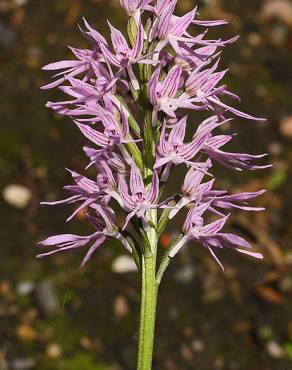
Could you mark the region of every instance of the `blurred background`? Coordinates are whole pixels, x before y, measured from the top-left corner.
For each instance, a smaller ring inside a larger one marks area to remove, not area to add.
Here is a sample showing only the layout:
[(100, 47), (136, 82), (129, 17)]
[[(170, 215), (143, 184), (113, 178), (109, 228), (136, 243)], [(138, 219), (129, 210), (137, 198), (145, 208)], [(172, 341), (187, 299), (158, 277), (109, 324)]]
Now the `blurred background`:
[[(139, 302), (139, 280), (132, 263), (119, 245), (111, 243), (100, 250), (85, 268), (79, 268), (81, 256), (78, 252), (59, 255), (40, 261), (35, 260), (36, 242), (51, 234), (62, 233), (87, 233), (82, 214), (68, 226), (64, 221), (70, 210), (66, 207), (52, 208), (39, 207), (40, 200), (61, 199), (64, 195), (62, 186), (70, 182), (65, 166), (82, 172), (85, 161), (81, 148), (82, 139), (67, 118), (61, 118), (43, 106), (47, 100), (59, 100), (57, 91), (42, 92), (38, 88), (49, 80), (50, 75), (41, 71), (42, 65), (71, 56), (66, 46), (87, 47), (87, 43), (79, 33), (77, 25), (83, 15), (100, 32), (107, 33), (106, 19), (110, 18), (115, 26), (125, 25), (125, 17), (116, 0), (0, 0), (0, 181), (1, 237), (0, 260), (0, 370), (135, 370)], [(179, 0), (179, 12), (188, 11), (196, 2), (200, 7), (200, 18), (226, 18), (231, 25), (211, 31), (218, 37), (241, 34), (239, 42), (224, 51), (222, 70), (226, 65), (231, 69), (226, 81), (232, 91), (242, 96), (241, 110), (268, 118), (268, 124), (262, 125), (237, 119), (230, 130), (240, 133), (233, 143), (235, 150), (254, 153), (269, 152), (273, 169), (264, 172), (238, 174), (222, 169), (218, 173), (218, 184), (233, 191), (251, 191), (266, 187), (269, 191), (255, 203), (267, 208), (266, 212), (255, 214), (235, 213), (229, 228), (246, 237), (266, 258), (260, 263), (230, 252), (219, 254), (227, 270), (223, 274), (203, 249), (188, 247), (174, 260), (161, 286), (157, 322), (154, 369), (176, 370), (287, 370), (292, 368), (292, 251), (291, 244), (292, 198), (291, 169), (292, 145), (292, 2), (288, 0), (207, 0), (203, 1)], [(175, 225), (161, 239), (161, 250), (167, 246), (171, 234), (180, 225)]]

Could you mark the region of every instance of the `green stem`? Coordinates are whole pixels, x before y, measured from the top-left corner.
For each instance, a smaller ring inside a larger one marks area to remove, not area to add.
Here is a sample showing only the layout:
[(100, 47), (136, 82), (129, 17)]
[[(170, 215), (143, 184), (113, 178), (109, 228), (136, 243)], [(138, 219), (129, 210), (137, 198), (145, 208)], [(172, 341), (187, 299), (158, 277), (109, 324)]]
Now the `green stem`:
[(154, 341), (155, 320), (156, 314), (157, 292), (158, 291), (156, 283), (155, 272), (155, 262), (154, 257), (145, 257), (143, 262), (142, 273), (142, 287), (141, 308), (140, 327), (139, 338), (138, 357), (137, 370), (151, 370), (152, 368), (153, 347)]
[[(155, 322), (158, 287), (156, 283), (156, 265), (157, 237), (155, 227), (151, 227), (147, 230), (147, 234), (151, 248), (151, 255), (144, 255), (142, 261), (142, 283), (141, 306), (140, 320), (139, 341), (138, 353), (137, 370), (151, 370), (152, 366)], [(157, 221), (157, 214), (156, 210), (149, 210), (148, 220), (155, 224)]]

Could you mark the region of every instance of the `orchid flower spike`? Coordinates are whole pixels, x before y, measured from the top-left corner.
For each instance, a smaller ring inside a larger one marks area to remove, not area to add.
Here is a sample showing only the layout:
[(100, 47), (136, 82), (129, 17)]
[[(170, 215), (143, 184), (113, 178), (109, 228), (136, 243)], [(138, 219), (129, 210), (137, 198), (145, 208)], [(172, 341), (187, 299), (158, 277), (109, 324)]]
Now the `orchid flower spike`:
[[(45, 85), (43, 89), (58, 88), (65, 97), (56, 102), (50, 101), (45, 105), (59, 114), (71, 118), (82, 136), (84, 151), (89, 160), (90, 174), (68, 170), (74, 183), (63, 187), (69, 194), (64, 199), (42, 203), (48, 205), (66, 204), (75, 206), (73, 212), (68, 218), (67, 222), (82, 211), (94, 231), (88, 236), (64, 234), (46, 239), (40, 245), (54, 248), (51, 252), (43, 252), (40, 256), (90, 246), (84, 260), (84, 264), (105, 240), (114, 238), (120, 240), (126, 249), (132, 252), (138, 267), (143, 266), (144, 254), (156, 256), (158, 237), (168, 224), (169, 220), (188, 211), (179, 240), (172, 243), (165, 257), (167, 261), (176, 255), (183, 246), (193, 240), (203, 245), (217, 261), (215, 249), (229, 248), (258, 258), (262, 255), (251, 251), (251, 246), (240, 237), (221, 231), (233, 210), (260, 211), (264, 208), (249, 202), (264, 193), (264, 189), (252, 192), (230, 193), (225, 189), (217, 189), (213, 168), (217, 163), (227, 169), (239, 171), (267, 169), (269, 165), (265, 163), (254, 163), (263, 159), (265, 154), (247, 154), (225, 149), (235, 135), (219, 131), (220, 127), (235, 119), (263, 122), (262, 118), (243, 112), (225, 99), (230, 98), (237, 102), (241, 99), (229, 89), (224, 80), (228, 70), (220, 70), (220, 59), (223, 49), (237, 40), (238, 36), (227, 39), (208, 39), (208, 28), (227, 24), (224, 20), (200, 20), (197, 7), (179, 17), (176, 13), (177, 0), (120, 0), (121, 6), (128, 18), (127, 34), (109, 22), (110, 40), (106, 38), (84, 19), (80, 31), (89, 43), (86, 49), (70, 48), (74, 57), (49, 64), (42, 69), (55, 72), (52, 82)], [(180, 169), (181, 176), (176, 191), (169, 196), (169, 183), (176, 168)], [(209, 214), (219, 218), (213, 222), (208, 221)], [(194, 113), (198, 111), (203, 120), (199, 122)]]

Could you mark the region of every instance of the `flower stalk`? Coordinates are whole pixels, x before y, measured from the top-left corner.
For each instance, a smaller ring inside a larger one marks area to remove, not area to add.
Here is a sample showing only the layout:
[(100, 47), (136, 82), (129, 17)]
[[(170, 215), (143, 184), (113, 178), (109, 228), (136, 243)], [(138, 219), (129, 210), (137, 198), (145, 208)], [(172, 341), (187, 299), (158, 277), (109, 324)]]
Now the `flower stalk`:
[(141, 285), (141, 305), (140, 310), (139, 333), (138, 355), (137, 360), (137, 370), (151, 370), (152, 366), (153, 349), (157, 300), (158, 286), (156, 283), (156, 267), (157, 245), (158, 240), (156, 230), (157, 218), (157, 214), (156, 210), (151, 210), (148, 212), (147, 219), (152, 226), (146, 232), (151, 252), (152, 253), (145, 253), (142, 258)]
[(141, 300), (140, 322), (139, 335), (138, 355), (137, 366), (137, 370), (151, 370), (152, 368), (153, 347), (154, 341), (154, 334), (155, 324), (156, 310), (158, 287), (156, 283), (156, 269), (155, 256), (143, 257), (142, 277)]

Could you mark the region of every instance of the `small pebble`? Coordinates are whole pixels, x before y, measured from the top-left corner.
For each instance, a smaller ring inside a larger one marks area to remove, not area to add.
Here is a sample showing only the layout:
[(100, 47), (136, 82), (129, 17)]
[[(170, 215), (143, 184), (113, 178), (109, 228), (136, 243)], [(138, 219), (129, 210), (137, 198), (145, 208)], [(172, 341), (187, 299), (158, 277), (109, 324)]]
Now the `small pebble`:
[(284, 355), (283, 349), (281, 347), (277, 342), (271, 340), (271, 341), (268, 342), (266, 347), (267, 351), (271, 357), (276, 358), (282, 358)]
[(200, 339), (197, 339), (192, 342), (191, 347), (194, 352), (203, 352), (205, 350), (205, 346), (204, 342)]
[(93, 348), (93, 344), (91, 340), (87, 337), (82, 337), (80, 340), (80, 344), (83, 349), (87, 350), (91, 350)]
[(250, 45), (254, 47), (258, 46), (262, 43), (262, 39), (260, 35), (261, 34), (255, 33), (257, 32), (254, 32), (250, 33), (247, 37), (247, 39)]
[(46, 356), (51, 359), (55, 359), (59, 358), (62, 354), (62, 349), (60, 345), (55, 343), (52, 343), (48, 345), (46, 349)]
[(30, 281), (22, 281), (18, 283), (16, 287), (16, 291), (19, 296), (26, 296), (30, 294), (33, 290), (34, 288), (34, 284)]
[(124, 255), (118, 257), (113, 261), (112, 268), (113, 272), (117, 273), (121, 273), (136, 272), (137, 270), (136, 264), (135, 263), (132, 257)]
[(35, 340), (37, 337), (37, 332), (31, 326), (27, 325), (20, 325), (17, 329), (17, 335), (19, 338), (24, 340), (31, 341)]
[(16, 208), (23, 209), (27, 207), (32, 197), (32, 194), (30, 190), (26, 187), (21, 185), (11, 184), (4, 188), (3, 192), (2, 193), (4, 200), (10, 205)]

